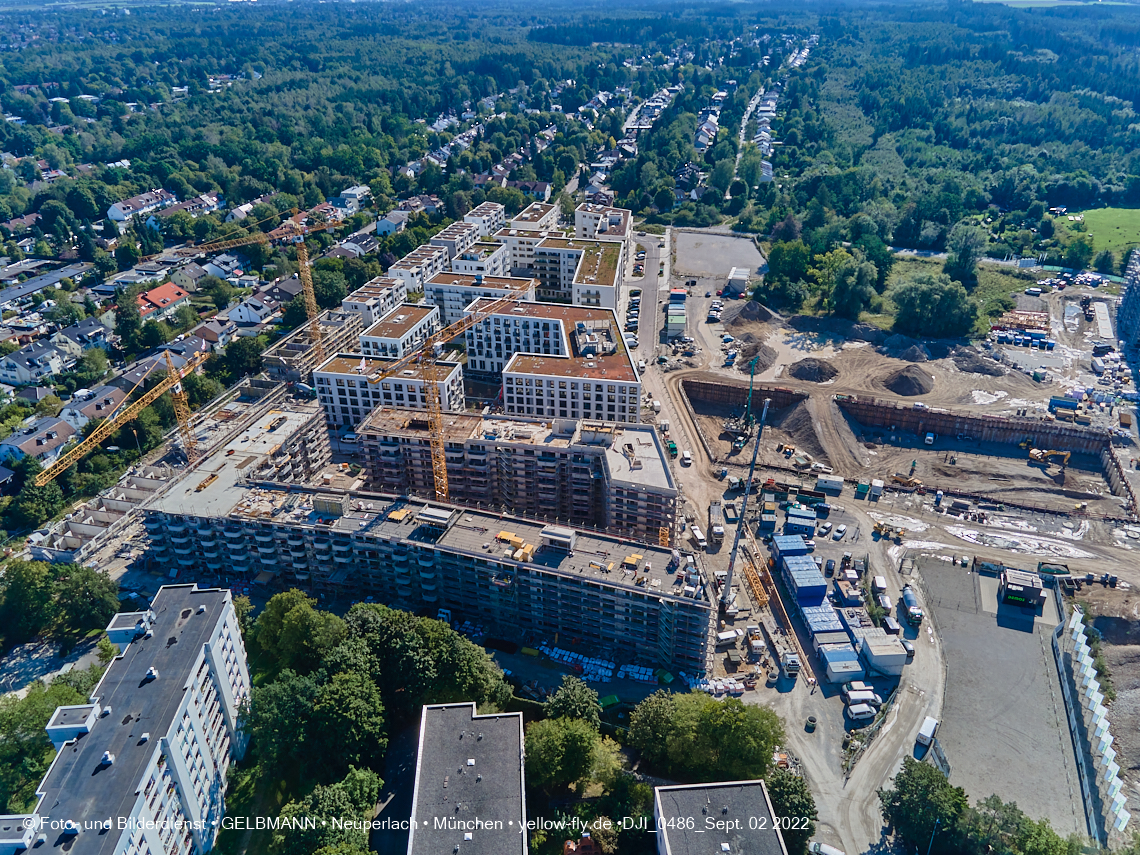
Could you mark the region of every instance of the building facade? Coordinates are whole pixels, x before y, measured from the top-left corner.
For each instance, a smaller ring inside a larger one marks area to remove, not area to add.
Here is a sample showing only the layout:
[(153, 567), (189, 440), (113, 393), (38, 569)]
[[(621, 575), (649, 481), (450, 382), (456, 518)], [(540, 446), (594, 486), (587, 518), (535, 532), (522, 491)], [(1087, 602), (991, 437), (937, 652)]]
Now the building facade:
[(559, 210), (557, 206), (537, 201), (532, 203), (510, 221), (510, 228), (522, 230), (542, 231), (556, 228), (558, 224)]
[[(427, 409), (427, 401), (424, 378), (419, 369), (409, 368), (377, 382), (371, 382), (368, 377), (384, 369), (394, 360), (365, 356), (359, 353), (338, 353), (313, 371), (313, 385), (326, 416), (326, 423), (331, 426), (357, 425), (377, 407), (391, 406)], [(444, 411), (462, 411), (465, 406), (462, 366), (461, 362), (437, 360), (435, 364), (436, 382), (440, 395), (441, 407)]]
[(510, 254), (506, 245), (501, 243), (488, 241), (479, 241), (463, 252), (453, 257), (451, 261), (451, 272), (496, 277), (509, 276), (511, 271)]
[[(262, 356), (263, 367), (271, 379), (281, 382), (297, 382), (310, 383), (313, 371), (317, 364), (316, 344), (310, 339), (310, 324), (304, 324), (267, 349)], [(325, 354), (354, 351), (358, 348), (360, 336), (363, 331), (363, 320), (360, 312), (341, 310), (327, 310), (319, 316), (322, 343)]]
[[(611, 423), (558, 420), (552, 421), (450, 414), (445, 424), (449, 495), (458, 504), (506, 508), (508, 512), (534, 518), (552, 518), (569, 524), (604, 530), (612, 534), (655, 543), (670, 540), (677, 521), (678, 490), (659, 438), (649, 426), (621, 426)], [(357, 428), (370, 490), (434, 497), (434, 481), (427, 421), (409, 410), (377, 410)]]
[[(58, 707), (45, 728), (58, 753), (37, 790), (37, 808), (0, 835), (0, 853), (7, 855), (32, 847), (47, 820), (65, 822), (63, 831), (48, 831), (46, 849), (58, 849), (74, 855), (197, 855), (211, 851), (224, 814), (229, 765), (244, 754), (246, 740), (239, 723), (240, 709), (250, 696), (251, 684), (244, 645), (230, 590), (181, 585), (161, 587), (148, 611), (117, 614), (107, 628), (108, 637), (123, 650), (110, 664), (86, 704)], [(95, 818), (114, 818), (110, 829), (93, 827)]]
[(623, 241), (628, 244), (632, 231), (632, 210), (587, 203), (582, 203), (575, 210), (575, 237), (581, 239), (610, 239)]
[(486, 238), (492, 236), (506, 225), (505, 207), (498, 203), (485, 201), (467, 213), (464, 217), (464, 222), (471, 223), (477, 227), (481, 238)]
[(424, 284), (424, 302), (438, 307), (442, 326), (448, 326), (464, 318), (467, 307), (478, 297), (499, 298), (522, 292), (522, 301), (534, 302), (536, 281), (525, 277), (493, 277), (449, 272), (437, 275)]
[(624, 247), (622, 242), (555, 238), (546, 238), (534, 247), (533, 273), (539, 281), (538, 298), (545, 301), (616, 309), (619, 289), (625, 260)]
[(342, 301), (341, 308), (345, 311), (355, 311), (361, 315), (364, 329), (370, 327), (398, 306), (407, 301), (407, 286), (404, 280), (392, 277), (376, 277), (351, 293)]
[(440, 329), (440, 313), (436, 306), (424, 304), (401, 304), (361, 334), (360, 349), (365, 356), (399, 358), (418, 348), (432, 335)]
[(441, 246), (428, 244), (421, 246), (398, 261), (388, 270), (388, 275), (403, 281), (408, 293), (423, 291), (425, 283), (433, 277), (447, 269), (449, 258), (447, 250)]
[(442, 247), (446, 250), (449, 263), (458, 255), (467, 251), (478, 241), (480, 234), (477, 225), (465, 222), (455, 222), (439, 232), (428, 241), (430, 245)]

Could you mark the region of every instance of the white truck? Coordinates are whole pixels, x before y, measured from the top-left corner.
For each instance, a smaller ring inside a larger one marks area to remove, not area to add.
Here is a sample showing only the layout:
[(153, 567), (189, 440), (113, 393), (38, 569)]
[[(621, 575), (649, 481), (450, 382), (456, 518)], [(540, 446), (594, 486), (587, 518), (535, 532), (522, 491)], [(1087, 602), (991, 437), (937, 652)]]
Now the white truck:
[(696, 525), (692, 525), (690, 529), (693, 540), (696, 542), (701, 549), (707, 549), (707, 541), (701, 529)]
[(927, 746), (931, 745), (938, 729), (939, 725), (939, 721), (932, 717), (926, 717), (917, 735), (917, 743)]
[(712, 501), (709, 507), (709, 535), (713, 543), (721, 543), (724, 538), (724, 519), (723, 506), (721, 501)]
[(777, 626), (773, 617), (766, 613), (762, 620), (762, 627), (774, 660), (779, 663), (782, 673), (790, 679), (795, 679), (801, 669), (801, 663), (797, 652)]

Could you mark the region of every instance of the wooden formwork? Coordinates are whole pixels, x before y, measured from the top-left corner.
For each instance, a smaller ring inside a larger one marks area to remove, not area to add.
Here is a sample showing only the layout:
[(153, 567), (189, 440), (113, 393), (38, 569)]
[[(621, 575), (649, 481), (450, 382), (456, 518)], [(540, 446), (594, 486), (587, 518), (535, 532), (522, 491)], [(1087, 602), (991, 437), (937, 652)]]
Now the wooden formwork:
[[(748, 397), (749, 387), (747, 383), (725, 383), (686, 378), (681, 381), (685, 393), (694, 404), (707, 404), (732, 408), (742, 408)], [(784, 387), (777, 387), (758, 384), (753, 386), (752, 396), (754, 408), (765, 399), (771, 399), (773, 408), (781, 408), (791, 406), (807, 398), (807, 394)]]

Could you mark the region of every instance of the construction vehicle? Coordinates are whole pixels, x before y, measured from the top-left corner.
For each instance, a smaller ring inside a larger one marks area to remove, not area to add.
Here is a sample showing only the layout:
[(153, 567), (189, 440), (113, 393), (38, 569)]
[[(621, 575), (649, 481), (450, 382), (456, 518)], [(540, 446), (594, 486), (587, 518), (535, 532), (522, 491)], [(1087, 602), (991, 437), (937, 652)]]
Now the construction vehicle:
[(96, 424), (91, 433), (81, 442), (62, 453), (50, 466), (37, 473), (34, 480), (36, 486), (46, 485), (94, 450), (118, 428), (134, 419), (147, 407), (167, 391), (171, 391), (175, 400), (175, 412), (184, 450), (191, 465), (197, 459), (197, 452), (189, 419), (189, 409), (182, 386), (182, 379), (206, 361), (208, 352), (201, 352), (193, 356), (179, 369), (175, 369), (168, 350), (166, 356), (168, 374), (166, 378), (133, 402), (128, 403), (131, 397), (145, 380), (145, 376), (139, 381), (117, 411)]
[(801, 669), (801, 664), (798, 652), (786, 638), (784, 634), (778, 627), (773, 616), (769, 613), (765, 613), (762, 618), (762, 628), (772, 654), (773, 659), (778, 663), (783, 674), (790, 679), (795, 679)]
[(722, 502), (718, 501), (712, 501), (709, 507), (709, 536), (712, 542), (717, 543), (722, 543), (724, 536), (724, 515)]
[(902, 592), (902, 596), (899, 602), (900, 611), (903, 611), (906, 619), (912, 626), (916, 626), (920, 624), (924, 618), (924, 613), (919, 605), (918, 600), (913, 588), (908, 584), (903, 587)]
[(756, 356), (750, 363), (749, 368), (750, 372), (749, 389), (742, 415), (738, 418), (734, 418), (727, 420), (724, 426), (724, 430), (735, 437), (733, 449), (738, 451), (742, 449), (747, 439), (751, 436), (751, 432), (755, 422), (751, 409), (754, 375), (759, 356)]
[(1051, 450), (1046, 450), (1031, 448), (1029, 451), (1029, 458), (1034, 461), (1039, 463), (1048, 464), (1050, 458), (1057, 457), (1061, 458), (1061, 462), (1062, 468), (1067, 465), (1071, 456), (1071, 451)]
[(893, 482), (909, 488), (918, 488), (922, 486), (922, 481), (916, 478), (911, 477), (902, 473), (894, 473), (891, 477), (891, 481)]
[(667, 440), (666, 446), (671, 458), (676, 458), (678, 455), (678, 449), (676, 443), (672, 440)]

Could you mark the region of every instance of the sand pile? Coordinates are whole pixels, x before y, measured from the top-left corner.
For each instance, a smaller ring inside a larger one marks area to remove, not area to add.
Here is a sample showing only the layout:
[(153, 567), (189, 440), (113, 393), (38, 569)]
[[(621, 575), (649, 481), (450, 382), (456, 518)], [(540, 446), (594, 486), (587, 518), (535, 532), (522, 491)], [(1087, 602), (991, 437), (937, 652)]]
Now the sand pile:
[(909, 397), (927, 394), (933, 390), (934, 386), (933, 377), (915, 366), (911, 365), (898, 370), (887, 376), (883, 383), (885, 387), (896, 394)]
[(737, 337), (736, 342), (738, 353), (736, 364), (747, 373), (752, 371), (748, 364), (756, 357), (755, 373), (761, 373), (767, 370), (775, 363), (778, 355), (776, 350), (766, 344), (764, 337), (751, 332), (745, 332)]
[(798, 449), (807, 452), (816, 460), (826, 460), (827, 456), (816, 432), (816, 428), (806, 401), (802, 401), (791, 408), (776, 411), (774, 417), (770, 412), (770, 421), (773, 427), (787, 434)]
[(1003, 376), (1005, 372), (1001, 365), (992, 359), (986, 357), (974, 348), (968, 347), (959, 347), (954, 352), (952, 356), (955, 365), (960, 371), (990, 376)]
[(773, 318), (775, 314), (753, 299), (742, 304), (738, 303), (728, 307), (722, 316), (724, 327), (733, 328), (757, 322), (767, 322)]
[(788, 374), (796, 379), (810, 382), (821, 383), (834, 379), (840, 373), (829, 361), (813, 358), (807, 358), (789, 366), (787, 370)]
[(919, 345), (915, 345), (902, 351), (898, 355), (899, 359), (915, 363), (928, 361), (928, 356), (926, 351)]

